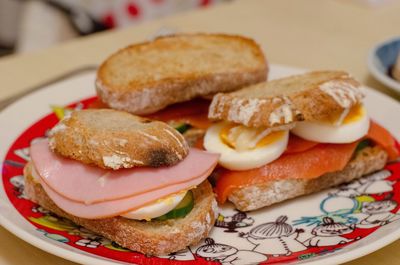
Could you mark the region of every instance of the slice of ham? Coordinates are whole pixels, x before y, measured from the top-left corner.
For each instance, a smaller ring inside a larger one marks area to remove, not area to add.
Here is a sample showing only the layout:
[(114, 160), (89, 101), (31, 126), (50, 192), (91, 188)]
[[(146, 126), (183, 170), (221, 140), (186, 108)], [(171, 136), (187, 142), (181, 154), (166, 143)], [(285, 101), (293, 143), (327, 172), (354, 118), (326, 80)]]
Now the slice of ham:
[(64, 158), (51, 152), (48, 146), (48, 140), (35, 142), (31, 147), (30, 152), (32, 161), (36, 170), (43, 181), (49, 187), (54, 191), (67, 199), (77, 202), (88, 204), (99, 202), (110, 201), (134, 196), (147, 193), (178, 184), (183, 184), (180, 186), (188, 188), (192, 180), (206, 179), (217, 164), (219, 155), (206, 152), (196, 149), (190, 149), (189, 155), (179, 163), (171, 167), (153, 168), (148, 167), (128, 169), (124, 169), (116, 171), (103, 169), (81, 163), (74, 160)]
[(45, 191), (52, 201), (61, 209), (68, 213), (78, 217), (90, 219), (97, 219), (117, 216), (144, 206), (156, 200), (181, 191), (186, 189), (190, 189), (204, 181), (204, 176), (199, 178), (196, 178), (184, 183), (172, 185), (156, 190), (148, 192), (138, 195), (122, 199), (97, 203), (88, 205), (83, 203), (70, 200), (60, 195), (45, 183), (41, 177), (40, 182)]

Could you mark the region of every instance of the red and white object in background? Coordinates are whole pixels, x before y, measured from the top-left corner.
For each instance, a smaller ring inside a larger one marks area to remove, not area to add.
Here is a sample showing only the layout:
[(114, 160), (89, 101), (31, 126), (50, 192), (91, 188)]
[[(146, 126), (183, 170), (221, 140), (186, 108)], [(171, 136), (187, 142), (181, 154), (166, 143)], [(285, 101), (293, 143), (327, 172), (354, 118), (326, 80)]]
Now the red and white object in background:
[(207, 6), (220, 2), (224, 2), (229, 0), (120, 0), (116, 1), (104, 0), (49, 0), (45, 1), (29, 0), (18, 3), (18, 5), (4, 5), (13, 2), (9, 0), (4, 0), (0, 2), (0, 14), (9, 12), (9, 15), (0, 20), (4, 22), (0, 26), (0, 46), (14, 47), (17, 52), (30, 51), (48, 47), (55, 44), (81, 35), (85, 35), (111, 28), (115, 28), (124, 27), (137, 24), (137, 23), (174, 14), (179, 12)]
[(219, 2), (223, 2), (225, 0), (131, 0), (113, 1), (104, 0), (100, 1), (91, 1), (93, 6), (90, 6), (90, 10), (91, 15), (97, 18), (102, 22), (109, 27), (123, 27), (138, 23), (139, 22), (161, 17), (183, 11), (206, 6)]

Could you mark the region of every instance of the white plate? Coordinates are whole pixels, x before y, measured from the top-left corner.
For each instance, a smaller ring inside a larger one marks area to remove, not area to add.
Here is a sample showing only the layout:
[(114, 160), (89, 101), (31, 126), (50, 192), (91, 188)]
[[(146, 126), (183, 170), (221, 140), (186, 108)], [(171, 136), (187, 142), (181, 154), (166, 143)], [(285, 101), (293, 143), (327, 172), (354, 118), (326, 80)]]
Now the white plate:
[[(248, 262), (296, 261), (300, 263), (319, 264), (335, 264), (355, 259), (372, 252), (400, 238), (400, 227), (398, 222), (393, 223), (400, 217), (397, 213), (400, 200), (400, 172), (395, 171), (388, 181), (385, 170), (360, 182), (292, 200), (261, 210), (245, 214), (236, 212), (229, 204), (221, 209), (219, 220), (208, 239), (195, 246), (176, 254), (160, 258), (168, 258), (171, 265), (176, 260), (187, 260), (191, 264), (204, 258), (237, 264)], [(157, 257), (149, 258), (139, 254), (122, 250), (108, 241), (72, 224), (50, 215), (23, 198), (21, 177), (16, 173), (21, 171), (16, 163), (7, 162), (3, 164), (3, 176), (0, 186), (0, 224), (19, 237), (35, 246), (48, 252), (79, 263), (105, 265), (118, 263), (133, 262), (144, 264), (158, 264), (161, 260)], [(33, 124), (42, 124), (37, 121), (51, 112), (50, 105), (65, 105), (94, 96), (94, 72), (85, 72), (48, 86), (19, 100), (0, 113), (0, 124), (2, 124), (0, 147), (0, 158), (4, 161), (8, 151), (16, 139)], [(400, 105), (395, 101), (373, 90), (368, 89), (365, 103), (372, 118), (387, 128), (399, 139), (400, 135), (400, 123), (390, 118), (396, 113), (400, 113)], [(24, 163), (27, 158), (25, 152), (30, 140), (21, 136), (8, 157), (15, 162)], [(271, 78), (275, 78), (298, 73), (302, 70), (273, 65), (271, 71)], [(316, 238), (315, 231), (341, 228), (350, 233)], [(368, 201), (375, 201), (384, 208), (378, 213), (369, 211), (367, 206), (372, 206)], [(35, 127), (27, 130), (41, 136), (45, 132), (43, 128)], [(400, 164), (391, 164), (394, 169), (400, 171)], [(311, 246), (318, 243), (319, 247)]]

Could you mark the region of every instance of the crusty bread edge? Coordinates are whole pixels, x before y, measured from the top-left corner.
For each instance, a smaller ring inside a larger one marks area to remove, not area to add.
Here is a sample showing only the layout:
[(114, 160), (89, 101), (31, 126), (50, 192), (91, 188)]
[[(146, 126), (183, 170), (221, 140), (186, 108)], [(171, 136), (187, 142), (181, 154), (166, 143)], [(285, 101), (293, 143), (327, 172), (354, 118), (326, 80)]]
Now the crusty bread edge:
[(237, 209), (244, 211), (249, 211), (254, 210), (296, 197), (316, 192), (335, 186), (352, 181), (365, 175), (381, 169), (385, 166), (388, 156), (384, 150), (377, 146), (373, 147), (368, 147), (360, 151), (355, 158), (351, 160), (343, 170), (338, 172), (329, 173), (317, 178), (308, 180), (298, 179), (292, 179), (272, 181), (260, 184), (253, 185), (236, 189), (229, 195), (228, 200), (234, 203)]
[(214, 225), (215, 219), (218, 211), (218, 207), (211, 186), (208, 181), (205, 181), (196, 188), (192, 190), (195, 198), (195, 205), (192, 211), (184, 218), (174, 220), (146, 222), (131, 220), (121, 217), (117, 217), (93, 220), (76, 217), (67, 213), (58, 207), (48, 196), (40, 184), (34, 181), (30, 173), (29, 164), (24, 168), (25, 184), (25, 194), (33, 201), (59, 216), (69, 219), (75, 223), (84, 227), (113, 241), (126, 248), (149, 255), (163, 255), (181, 250), (190, 245), (194, 245), (207, 236)]
[[(112, 108), (127, 111), (134, 114), (149, 114), (162, 109), (171, 104), (187, 101), (199, 96), (208, 96), (213, 95), (219, 92), (228, 92), (236, 90), (248, 85), (267, 80), (269, 69), (267, 60), (258, 44), (252, 39), (243, 36), (224, 34), (217, 34), (197, 33), (195, 34), (179, 34), (179, 36), (196, 36), (201, 35), (205, 36), (209, 35), (230, 38), (237, 38), (252, 45), (257, 48), (256, 56), (262, 58), (264, 64), (262, 68), (254, 68), (249, 69), (243, 73), (224, 73), (200, 76), (192, 79), (178, 78), (162, 81), (142, 88), (134, 91), (120, 91), (112, 88), (102, 80), (102, 76), (107, 63), (108, 59), (102, 63), (97, 72), (97, 77), (95, 83), (96, 90), (98, 95), (101, 100)], [(108, 58), (111, 58), (120, 52), (124, 50), (148, 44), (150, 42), (144, 42), (131, 45), (117, 51)]]
[(153, 113), (166, 107), (172, 104), (188, 101), (197, 97), (214, 95), (219, 92), (230, 92), (251, 84), (267, 80), (267, 68), (264, 69), (243, 73), (229, 73), (217, 74), (199, 77), (192, 80), (176, 79), (172, 82), (161, 82), (152, 86), (147, 87), (140, 90), (130, 91), (115, 91), (102, 82), (99, 78), (95, 83), (97, 94), (102, 101), (113, 109), (122, 110), (135, 114), (143, 115)]
[[(56, 154), (76, 160), (86, 164), (93, 164), (99, 167), (107, 169), (115, 169), (148, 166), (152, 167), (171, 166), (176, 164), (181, 161), (188, 155), (189, 147), (184, 137), (172, 127), (166, 123), (147, 119), (124, 112), (108, 109), (88, 109), (73, 112), (67, 117), (61, 120), (49, 133), (49, 141), (50, 147)], [(92, 123), (101, 124), (106, 128), (102, 129), (93, 128), (91, 123), (82, 122), (82, 114), (90, 115), (90, 113), (101, 113), (103, 117), (110, 113), (114, 115), (118, 115), (122, 122), (130, 120), (138, 124), (139, 129), (129, 129), (116, 131), (107, 129), (106, 125), (102, 124), (101, 120), (97, 119)]]
[[(249, 98), (243, 98), (243, 91), (250, 90), (254, 86), (261, 86), (263, 83), (245, 87), (240, 90), (241, 94), (236, 96), (236, 92), (228, 93), (219, 93), (214, 96), (209, 109), (208, 118), (214, 121), (218, 121), (223, 120), (245, 125), (249, 127), (271, 127), (289, 124), (300, 121), (319, 121), (331, 118), (344, 112), (345, 108), (333, 97), (329, 93), (338, 89), (338, 84), (343, 84), (347, 86), (347, 91), (353, 90), (355, 94), (355, 98), (350, 98), (352, 105), (360, 104), (363, 96), (361, 85), (347, 73), (343, 71), (314, 71), (305, 74), (316, 75), (328, 73), (336, 73), (336, 77), (319, 83), (309, 89), (286, 96), (279, 96), (267, 98), (258, 98), (249, 96)], [(285, 112), (285, 118), (282, 117), (280, 122), (271, 122), (270, 116)], [(278, 82), (287, 78), (295, 78), (303, 75), (296, 75), (270, 81), (264, 84), (270, 85), (274, 82)], [(327, 91), (322, 89), (326, 85), (337, 87)]]

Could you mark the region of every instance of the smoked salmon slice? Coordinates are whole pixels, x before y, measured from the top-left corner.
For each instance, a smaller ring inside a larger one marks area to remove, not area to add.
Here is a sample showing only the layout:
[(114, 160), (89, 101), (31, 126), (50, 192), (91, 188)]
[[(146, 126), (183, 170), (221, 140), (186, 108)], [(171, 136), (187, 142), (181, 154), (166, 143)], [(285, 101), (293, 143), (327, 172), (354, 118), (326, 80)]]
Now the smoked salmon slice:
[[(195, 99), (190, 101), (176, 104), (169, 106), (164, 109), (152, 114), (146, 115), (145, 117), (152, 119), (161, 121), (166, 122), (173, 121), (185, 123), (190, 125), (196, 128), (203, 129), (207, 129), (211, 125), (211, 121), (208, 118), (208, 110), (210, 102), (209, 100), (201, 99)], [(89, 104), (88, 108), (110, 108), (99, 99), (97, 99)]]
[[(327, 173), (342, 170), (348, 163), (352, 157), (359, 141), (348, 144), (321, 144), (307, 141), (293, 135), (290, 135), (289, 143), (286, 152), (278, 159), (270, 163), (259, 168), (243, 171), (233, 171), (222, 168), (218, 170), (219, 176), (214, 190), (215, 190), (219, 203), (225, 202), (230, 193), (237, 188), (280, 179), (310, 179), (315, 178)], [(370, 139), (387, 151), (390, 160), (397, 158), (399, 155), (399, 150), (396, 146), (396, 142), (392, 135), (385, 129), (371, 120), (370, 130), (365, 138)]]
[(91, 109), (96, 109), (109, 108), (109, 106), (104, 103), (98, 98), (96, 98), (93, 102), (89, 103), (88, 108)]
[(390, 134), (391, 133), (375, 122), (371, 120), (370, 125), (369, 131), (367, 137), (367, 138), (372, 140), (377, 144), (383, 148), (384, 148), (386, 152), (387, 152), (389, 157), (389, 161), (394, 160), (398, 157), (399, 157), (399, 148), (397, 147), (395, 138)]
[(358, 143), (352, 143), (350, 144), (319, 144), (312, 148), (304, 152), (288, 154), (284, 154), (278, 159), (262, 167), (245, 171), (232, 171), (225, 169), (221, 170), (215, 189), (219, 203), (225, 202), (230, 193), (236, 188), (255, 184), (264, 183), (268, 181), (284, 179), (310, 179), (315, 178), (329, 172), (339, 171), (343, 169), (351, 158)]
[(311, 141), (306, 140), (299, 137), (293, 134), (290, 134), (288, 145), (285, 151), (285, 155), (286, 154), (298, 153), (303, 152), (312, 148), (319, 144), (319, 143)]
[(146, 116), (148, 118), (165, 122), (173, 121), (182, 122), (192, 125), (194, 127), (201, 129), (207, 129), (211, 125), (211, 121), (208, 118), (208, 110), (210, 102), (209, 100), (201, 99), (195, 99), (190, 101), (189, 101), (172, 105), (162, 110), (152, 114)]

